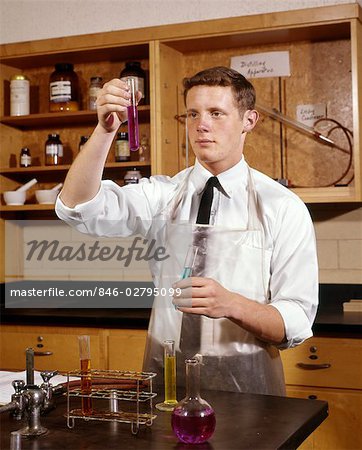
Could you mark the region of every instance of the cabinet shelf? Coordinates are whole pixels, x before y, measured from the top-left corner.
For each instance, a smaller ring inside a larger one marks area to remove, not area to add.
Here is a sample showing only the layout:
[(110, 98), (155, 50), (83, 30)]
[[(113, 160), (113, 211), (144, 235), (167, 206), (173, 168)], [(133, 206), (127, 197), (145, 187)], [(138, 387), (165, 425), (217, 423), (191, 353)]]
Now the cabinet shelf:
[[(97, 115), (96, 111), (85, 110), (83, 111), (79, 111), (62, 113), (62, 112), (32, 114), (23, 116), (2, 116), (0, 119), (0, 123), (16, 128), (21, 129), (46, 128), (56, 125), (59, 126), (78, 126), (83, 124), (90, 125), (97, 123)], [(138, 108), (140, 122), (149, 120), (150, 114), (150, 105), (141, 105)]]
[[(21, 183), (25, 181), (24, 177), (28, 174), (32, 177), (37, 177), (39, 182), (46, 181), (51, 181), (55, 183), (56, 180), (61, 181), (60, 177), (64, 178), (71, 165), (60, 165), (58, 166), (34, 166), (27, 168), (4, 168), (0, 170), (0, 174), (5, 177)], [(110, 178), (116, 178), (118, 177), (120, 169), (124, 174), (127, 169), (138, 168), (142, 168), (145, 170), (145, 174), (149, 175), (151, 164), (147, 161), (132, 161), (128, 162), (114, 162), (106, 163), (104, 171)], [(54, 211), (54, 204), (49, 204), (27, 203), (23, 205), (0, 205), (0, 212), (6, 213), (29, 212)]]
[(322, 198), (324, 203), (343, 202), (350, 203), (354, 195), (354, 186), (344, 186), (342, 187), (332, 187), (310, 188), (297, 188), (291, 189), (294, 193), (300, 197), (305, 203), (321, 203)]
[(28, 203), (30, 204), (20, 205), (0, 205), (0, 211), (3, 212), (10, 212), (29, 211), (53, 211), (54, 209), (54, 204), (32, 204)]
[[(71, 165), (67, 164), (68, 165), (46, 166), (33, 166), (25, 168), (16, 167), (12, 168), (1, 168), (0, 171), (1, 174), (10, 178), (13, 176), (23, 176), (27, 174), (31, 174), (33, 175), (50, 172), (61, 172), (68, 171)], [(106, 163), (105, 168), (106, 169), (130, 168), (137, 167), (146, 167), (150, 166), (150, 162), (146, 161), (128, 161), (126, 162), (116, 162)]]

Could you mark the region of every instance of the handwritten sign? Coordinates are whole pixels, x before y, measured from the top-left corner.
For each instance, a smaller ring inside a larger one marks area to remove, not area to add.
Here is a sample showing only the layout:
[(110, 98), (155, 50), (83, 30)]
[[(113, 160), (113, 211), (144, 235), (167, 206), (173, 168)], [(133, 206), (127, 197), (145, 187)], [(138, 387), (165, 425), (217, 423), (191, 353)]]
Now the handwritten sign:
[(231, 68), (241, 73), (246, 78), (258, 78), (271, 77), (290, 76), (290, 70), (289, 51), (277, 51), (273, 52), (260, 53), (231, 57)]
[(316, 120), (326, 117), (326, 104), (306, 104), (304, 105), (297, 105), (296, 112), (297, 120), (308, 126), (313, 127)]

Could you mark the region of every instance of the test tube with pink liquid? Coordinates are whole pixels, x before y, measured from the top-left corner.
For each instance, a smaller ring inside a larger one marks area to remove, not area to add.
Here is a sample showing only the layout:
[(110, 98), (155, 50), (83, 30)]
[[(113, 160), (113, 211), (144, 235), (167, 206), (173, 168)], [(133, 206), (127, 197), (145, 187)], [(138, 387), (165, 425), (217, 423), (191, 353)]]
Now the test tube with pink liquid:
[(130, 77), (127, 81), (130, 91), (131, 97), (130, 102), (132, 103), (127, 107), (128, 119), (128, 124), (129, 146), (131, 151), (137, 151), (139, 147), (139, 133), (138, 116), (138, 112), (136, 94), (135, 79)]

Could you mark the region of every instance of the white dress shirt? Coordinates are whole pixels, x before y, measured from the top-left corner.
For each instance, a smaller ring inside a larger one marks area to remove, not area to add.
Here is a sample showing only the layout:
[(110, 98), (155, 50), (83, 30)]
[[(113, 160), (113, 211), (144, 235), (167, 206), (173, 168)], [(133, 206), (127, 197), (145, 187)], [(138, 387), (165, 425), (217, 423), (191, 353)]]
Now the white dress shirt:
[[(287, 342), (279, 346), (280, 349), (296, 346), (312, 335), (311, 329), (316, 313), (318, 301), (318, 272), (314, 229), (308, 210), (300, 198), (283, 186), (258, 171), (251, 169), (262, 217), (265, 236), (265, 247), (272, 252), (269, 291), (269, 303), (279, 311), (284, 321)], [(173, 177), (157, 176), (141, 179), (139, 184), (128, 185), (121, 188), (114, 182), (107, 180), (102, 181), (100, 189), (94, 199), (71, 208), (65, 206), (59, 197), (56, 203), (56, 214), (63, 220), (81, 232), (99, 236), (129, 236), (135, 234), (146, 235), (153, 218), (168, 205), (178, 187), (191, 171), (186, 192), (183, 198), (177, 219), (195, 222), (202, 193), (207, 180), (212, 175), (197, 160), (195, 166), (181, 171)], [(242, 229), (247, 227), (248, 220), (247, 190), (248, 166), (243, 158), (238, 164), (217, 176), (223, 189), (215, 189), (210, 224)]]

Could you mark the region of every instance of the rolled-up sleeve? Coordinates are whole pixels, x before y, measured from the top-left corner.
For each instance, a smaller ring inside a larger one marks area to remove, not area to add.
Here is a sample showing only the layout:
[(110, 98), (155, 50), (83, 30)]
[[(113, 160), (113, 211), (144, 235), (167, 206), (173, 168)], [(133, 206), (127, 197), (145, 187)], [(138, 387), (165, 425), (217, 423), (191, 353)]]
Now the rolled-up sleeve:
[[(62, 202), (60, 193), (55, 206), (55, 211), (59, 218), (80, 232), (98, 236), (106, 236), (111, 237), (119, 236), (126, 237), (135, 234), (146, 235), (151, 225), (153, 217), (162, 206), (168, 195), (174, 190), (174, 186), (168, 182), (164, 183), (167, 179), (153, 177), (149, 179), (142, 179), (140, 183), (121, 187), (109, 180), (103, 180), (95, 197), (86, 202), (78, 204), (73, 208), (68, 207)], [(169, 189), (164, 189), (165, 184)]]
[(271, 300), (270, 304), (277, 309), (283, 318), (286, 336), (286, 342), (280, 345), (280, 349), (293, 347), (300, 344), (306, 339), (312, 336), (312, 325), (316, 315), (318, 303), (318, 268), (315, 236), (313, 224), (308, 211), (304, 204), (298, 199), (292, 197), (284, 201), (279, 210), (275, 226), (274, 245), (271, 267), (271, 275), (270, 284)]
[(61, 197), (61, 192), (58, 197), (55, 206), (55, 210), (58, 217), (65, 222), (72, 223), (76, 224), (82, 222), (84, 217), (89, 218), (97, 214), (97, 212), (102, 206), (104, 202), (104, 188), (106, 181), (102, 182), (99, 190), (95, 197), (88, 201), (83, 203), (78, 204), (73, 208), (68, 207), (62, 202)]

